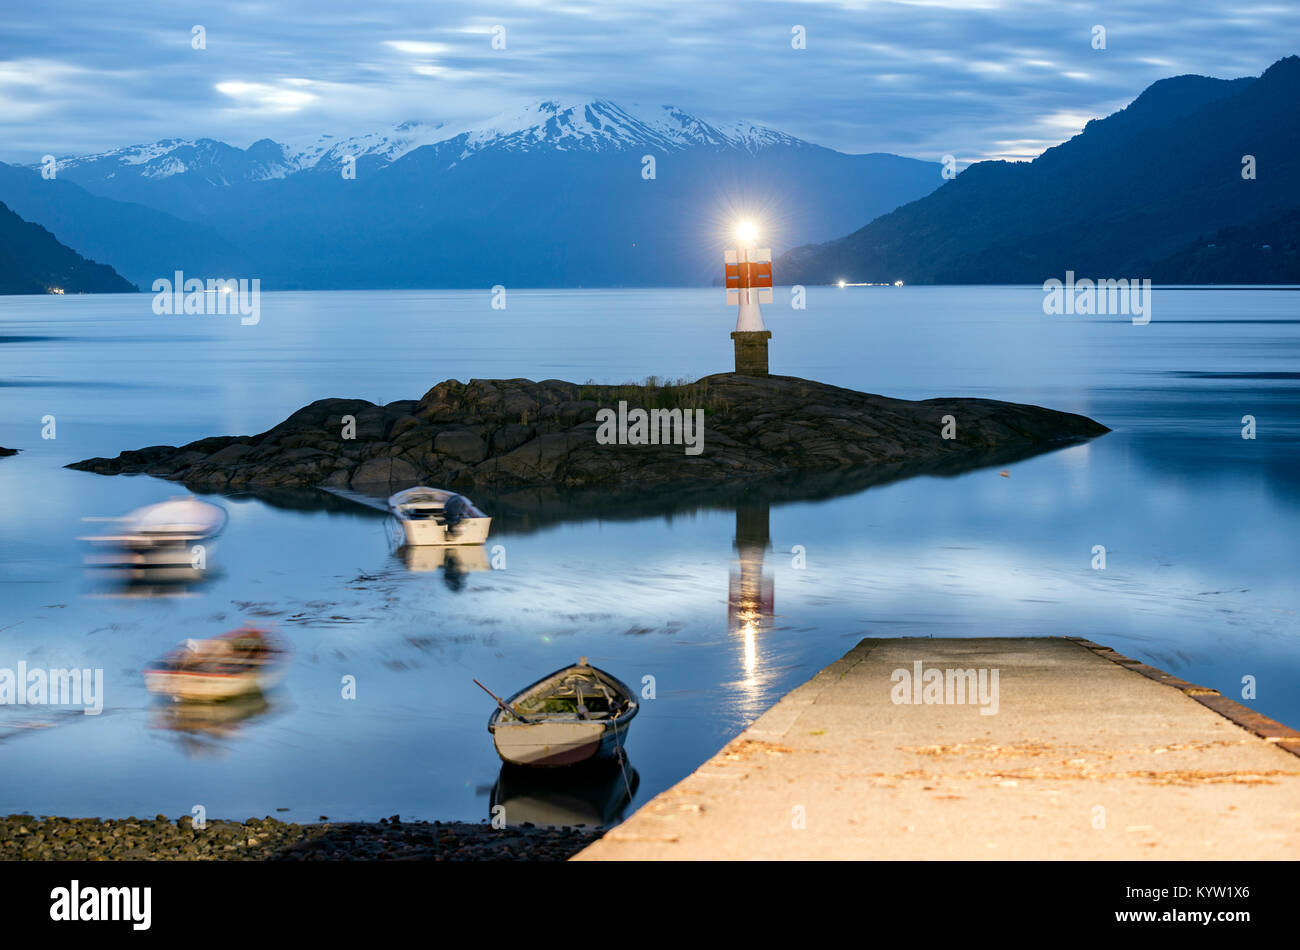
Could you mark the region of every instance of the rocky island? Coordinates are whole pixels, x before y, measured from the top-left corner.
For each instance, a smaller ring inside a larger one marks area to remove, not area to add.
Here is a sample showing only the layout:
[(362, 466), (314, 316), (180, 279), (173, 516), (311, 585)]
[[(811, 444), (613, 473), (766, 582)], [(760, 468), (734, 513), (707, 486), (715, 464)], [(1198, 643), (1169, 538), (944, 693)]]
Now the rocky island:
[(19, 450), (7, 448), (0, 446), (0, 457), (4, 457), (16, 455)]
[(724, 372), (692, 382), (603, 385), (520, 379), (440, 382), (419, 399), (379, 405), (360, 399), (325, 398), (302, 408), (265, 433), (248, 436), (217, 436), (181, 446), (154, 446), (74, 463), (69, 468), (104, 474), (146, 474), (178, 481), (198, 492), (305, 487), (361, 490), (424, 483), (461, 490), (560, 485), (570, 488), (695, 487), (818, 472), (925, 463), (944, 465), (1015, 448), (1043, 448), (1100, 435), (1110, 430), (1082, 415), (987, 399), (949, 398), (909, 401), (868, 394), (794, 377), (753, 377)]

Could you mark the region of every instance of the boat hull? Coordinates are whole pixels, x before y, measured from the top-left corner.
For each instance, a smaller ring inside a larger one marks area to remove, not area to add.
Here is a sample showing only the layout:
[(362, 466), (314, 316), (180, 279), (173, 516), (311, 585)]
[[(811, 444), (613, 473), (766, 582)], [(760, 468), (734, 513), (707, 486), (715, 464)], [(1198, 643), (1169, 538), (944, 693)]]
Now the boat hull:
[(505, 763), (536, 768), (553, 768), (616, 758), (619, 748), (625, 745), (630, 726), (630, 717), (619, 722), (591, 721), (525, 723), (496, 723), (493, 731), (494, 743), (499, 756)]
[(276, 685), (282, 677), (282, 672), (254, 672), (227, 674), (192, 673), (162, 670), (150, 670), (145, 673), (146, 688), (152, 693), (190, 702), (214, 702), (266, 691)]
[(490, 517), (464, 519), (452, 530), (434, 520), (411, 520), (398, 517), (398, 521), (402, 528), (405, 544), (411, 546), (454, 545), (481, 545), (487, 540), (491, 521)]

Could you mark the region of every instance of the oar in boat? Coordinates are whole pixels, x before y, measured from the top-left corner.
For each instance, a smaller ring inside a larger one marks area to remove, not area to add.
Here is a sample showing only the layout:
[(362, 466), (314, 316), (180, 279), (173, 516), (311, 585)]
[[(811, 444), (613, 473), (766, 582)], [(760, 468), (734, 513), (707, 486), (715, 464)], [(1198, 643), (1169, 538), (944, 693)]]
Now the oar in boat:
[(481, 683), (476, 679), (472, 679), (476, 684), (495, 700), (500, 708), (514, 716), (519, 720), (527, 724), (532, 722), (525, 717)]

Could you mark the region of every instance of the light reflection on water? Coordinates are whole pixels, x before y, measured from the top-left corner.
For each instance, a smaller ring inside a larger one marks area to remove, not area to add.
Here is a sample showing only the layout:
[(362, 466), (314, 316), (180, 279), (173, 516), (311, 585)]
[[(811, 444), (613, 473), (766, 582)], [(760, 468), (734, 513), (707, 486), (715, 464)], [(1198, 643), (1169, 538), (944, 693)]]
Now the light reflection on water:
[[(1260, 711), (1300, 724), (1297, 558), (1300, 547), (1297, 295), (1280, 292), (1158, 290), (1150, 326), (1043, 317), (1040, 292), (1021, 288), (812, 289), (807, 312), (768, 312), (777, 371), (897, 396), (984, 395), (1085, 412), (1117, 430), (1095, 442), (951, 477), (924, 476), (844, 493), (793, 488), (777, 499), (652, 499), (631, 509), (600, 510), (590, 501), (475, 499), (498, 518), (488, 545), (503, 545), (505, 570), (481, 570), (395, 549), (382, 515), (344, 500), (293, 496), (213, 498), (231, 513), (211, 571), (201, 583), (116, 585), (81, 568), (82, 516), (113, 515), (180, 493), (180, 487), (145, 477), (105, 478), (60, 468), (74, 459), (219, 434), (261, 432), (307, 402), (333, 395), (385, 400), (417, 397), (442, 378), (533, 376), (614, 382), (651, 375), (693, 377), (729, 364), (728, 320), (713, 291), (515, 292), (505, 313), (477, 293), (265, 294), (259, 327), (152, 317), (148, 298), (0, 298), (0, 363), (0, 444), (25, 450), (0, 462), (0, 666), (103, 667), (108, 690), (104, 715), (90, 718), (37, 707), (0, 707), (0, 771), (0, 810), (76, 815), (185, 814), (200, 803), (215, 817), (486, 819), (495, 794), (576, 814), (623, 808), (617, 782), (560, 793), (504, 781), (484, 723), (492, 709), (471, 676), (506, 694), (583, 654), (635, 687), (653, 677), (655, 700), (645, 700), (628, 742), (640, 802), (683, 776), (783, 694), (867, 636), (1082, 635), (1235, 696), (1243, 674), (1258, 676)], [(139, 670), (183, 638), (213, 636), (244, 622), (276, 625), (297, 654), (283, 685), (257, 703), (203, 715), (158, 705), (144, 689)], [(1258, 439), (1240, 439), (1241, 416), (1257, 416)], [(58, 417), (58, 439), (40, 440), (43, 415)], [(1107, 571), (1089, 568), (1095, 544), (1107, 546)], [(356, 677), (357, 699), (340, 698), (343, 677)]]

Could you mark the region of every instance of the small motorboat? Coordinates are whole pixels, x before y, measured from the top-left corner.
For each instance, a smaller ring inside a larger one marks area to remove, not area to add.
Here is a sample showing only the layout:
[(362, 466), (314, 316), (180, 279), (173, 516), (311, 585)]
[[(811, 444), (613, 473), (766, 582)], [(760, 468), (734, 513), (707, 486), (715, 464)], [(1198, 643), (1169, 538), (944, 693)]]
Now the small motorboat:
[(532, 767), (557, 767), (616, 757), (621, 754), (631, 722), (640, 708), (631, 689), (611, 674), (591, 666), (583, 656), (578, 663), (552, 673), (505, 700), (495, 697), (498, 706), (487, 723), (499, 755), (506, 763)]
[(147, 690), (156, 694), (168, 696), (178, 701), (207, 702), (224, 700), (268, 690), (282, 679), (289, 651), (266, 631), (251, 627), (244, 627), (211, 639), (189, 639), (144, 671)]
[(491, 520), (468, 499), (461, 495), (441, 489), (417, 486), (391, 496), (388, 501), (389, 510), (401, 526), (406, 545), (482, 545), (487, 539)]
[(187, 568), (195, 565), (194, 545), (204, 545), (204, 563), (213, 546), (212, 542), (225, 526), (228, 516), (224, 508), (189, 496), (170, 500), (138, 509), (121, 518), (97, 519), (116, 523), (120, 527), (114, 533), (84, 537), (100, 553), (87, 557), (87, 563), (96, 566), (123, 568)]

